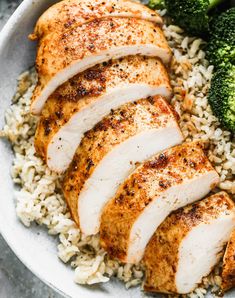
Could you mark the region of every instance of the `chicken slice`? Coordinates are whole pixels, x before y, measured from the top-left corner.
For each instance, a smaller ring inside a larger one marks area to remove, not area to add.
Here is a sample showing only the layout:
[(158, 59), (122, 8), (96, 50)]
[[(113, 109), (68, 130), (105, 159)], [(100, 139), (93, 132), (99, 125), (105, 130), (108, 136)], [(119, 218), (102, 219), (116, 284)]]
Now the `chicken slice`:
[(104, 209), (101, 219), (100, 234), (102, 247), (113, 257), (127, 263), (138, 263), (142, 258), (146, 246), (156, 229), (165, 219), (171, 212), (177, 209), (204, 197), (218, 181), (218, 175), (208, 160), (199, 143), (193, 142), (191, 143), (186, 143), (164, 151), (138, 167), (126, 180), (121, 186), (114, 197), (107, 204)]
[(161, 225), (157, 230), (147, 246), (143, 261), (146, 268), (146, 278), (144, 286), (145, 291), (185, 294), (193, 291), (202, 280), (202, 278), (208, 275), (219, 260), (220, 259), (224, 244), (228, 241), (231, 232), (235, 226), (235, 207), (234, 203), (224, 191), (214, 195), (192, 205), (178, 210), (170, 215)]
[(89, 235), (95, 234), (99, 232), (100, 218), (103, 208), (106, 202), (113, 197), (118, 187), (134, 168), (136, 162), (140, 162), (148, 158), (156, 152), (182, 142), (183, 138), (176, 120), (175, 115), (170, 106), (162, 97), (155, 97), (154, 98), (144, 99), (134, 103), (129, 103), (112, 112), (100, 122), (93, 129), (86, 133), (65, 176), (63, 184), (63, 190), (65, 198), (71, 211), (72, 216), (84, 234)]
[(235, 287), (235, 230), (233, 230), (232, 234), (231, 234), (229, 242), (226, 248), (225, 254), (223, 260), (222, 279), (222, 283), (221, 287), (223, 291), (226, 291), (233, 287)]
[(59, 86), (77, 74), (100, 63), (113, 59), (117, 59), (126, 56), (139, 54), (145, 56), (159, 57), (164, 63), (168, 63), (171, 58), (171, 53), (162, 31), (157, 25), (147, 21), (130, 18), (108, 18), (94, 21), (74, 28), (67, 32), (62, 34), (54, 33), (45, 37), (39, 46), (37, 56), (36, 63), (39, 79), (32, 98), (32, 113), (39, 114), (46, 100), (55, 90)]
[(113, 109), (117, 108), (123, 104), (158, 94), (169, 98), (172, 92), (167, 73), (164, 67), (157, 58), (148, 58), (141, 56), (129, 56), (129, 57), (96, 66), (72, 78), (57, 89), (48, 99), (43, 110), (38, 126), (35, 137), (35, 145), (36, 151), (46, 160), (48, 167), (57, 172), (62, 172), (66, 170), (70, 163), (79, 144), (84, 133), (89, 130), (106, 115)]
[(65, 0), (57, 3), (44, 12), (37, 22), (34, 33), (31, 37), (33, 39), (39, 39), (52, 32), (56, 31), (61, 32), (69, 29), (73, 26), (77, 26), (97, 19), (111, 17), (131, 17), (151, 21), (155, 23), (162, 24), (162, 20), (158, 13), (150, 9), (142, 4), (127, 0)]

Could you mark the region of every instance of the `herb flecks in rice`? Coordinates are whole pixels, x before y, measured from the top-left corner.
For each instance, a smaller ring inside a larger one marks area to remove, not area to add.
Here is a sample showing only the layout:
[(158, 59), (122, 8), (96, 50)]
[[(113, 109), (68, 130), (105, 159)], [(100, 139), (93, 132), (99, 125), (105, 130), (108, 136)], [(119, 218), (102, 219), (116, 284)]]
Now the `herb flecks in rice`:
[(188, 37), (178, 33), (181, 29), (171, 25), (164, 28), (165, 35), (173, 49), (174, 54), (174, 58), (172, 62), (172, 66), (171, 83), (175, 93), (172, 104), (180, 115), (180, 125), (186, 140), (201, 139), (206, 142), (210, 161), (212, 162), (220, 176), (220, 188), (227, 191), (232, 194), (235, 194), (235, 183), (234, 179), (235, 169), (235, 145), (232, 133), (221, 128), (217, 119), (212, 113), (211, 109), (208, 103), (207, 96), (213, 70), (213, 66), (208, 65), (208, 61), (205, 58), (205, 54), (202, 49), (204, 45), (203, 40)]
[[(99, 236), (84, 238), (72, 220), (62, 195), (59, 176), (48, 169), (41, 159), (35, 155), (34, 142), (34, 136), (37, 119), (30, 114), (30, 98), (36, 82), (36, 73), (32, 70), (23, 74), (19, 80), (19, 86), (11, 107), (6, 113), (6, 124), (0, 136), (9, 138), (12, 144), (15, 155), (12, 171), (12, 176), (15, 183), (20, 186), (20, 190), (16, 192), (16, 207), (17, 215), (28, 228), (32, 222), (36, 222), (40, 225), (45, 225), (50, 235), (58, 235), (60, 242), (58, 246), (58, 256), (65, 263), (70, 262), (75, 271), (75, 282), (83, 284), (90, 284), (108, 281), (112, 275), (125, 282), (127, 288), (142, 283), (143, 273), (140, 266), (124, 265), (109, 259), (105, 252), (99, 247)], [(186, 140), (201, 139), (207, 143), (209, 157), (219, 174), (221, 179), (220, 188), (225, 190), (235, 195), (235, 183), (234, 179), (235, 169), (235, 144), (230, 132), (221, 129), (217, 120), (213, 115), (207, 101), (207, 94), (213, 69), (205, 59), (205, 54), (203, 50), (204, 43), (202, 40), (185, 36), (179, 27), (173, 25), (165, 26), (164, 31), (167, 39), (174, 53), (174, 58), (172, 62), (171, 82), (175, 93), (172, 104), (180, 115), (180, 125)], [(204, 278), (202, 285), (189, 295), (182, 295), (186, 297), (204, 297), (209, 287), (214, 292), (218, 291), (221, 280), (219, 276), (219, 267), (217, 267), (209, 277)]]

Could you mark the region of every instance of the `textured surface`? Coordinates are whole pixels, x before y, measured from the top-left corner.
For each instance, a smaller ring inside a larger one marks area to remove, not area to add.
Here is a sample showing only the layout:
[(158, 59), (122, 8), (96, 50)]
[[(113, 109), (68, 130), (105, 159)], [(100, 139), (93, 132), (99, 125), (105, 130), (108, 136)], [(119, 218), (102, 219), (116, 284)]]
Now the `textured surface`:
[[(46, 35), (50, 33), (52, 29), (59, 32), (65, 30), (64, 24), (66, 24), (66, 30), (72, 27), (76, 22), (76, 26), (81, 25), (90, 21), (104, 17), (110, 16), (131, 17), (149, 20), (161, 24), (162, 20), (160, 16), (145, 6), (144, 6), (139, 3), (133, 3), (133, 1), (123, 0), (113, 0), (105, 2), (102, 0), (80, 0), (69, 0), (69, 2), (60, 2), (56, 5), (52, 7), (46, 12), (42, 16), (38, 21), (35, 29), (33, 38), (41, 38)], [(51, 16), (53, 16), (54, 20), (53, 22)]]
[(0, 3), (0, 31), (10, 16), (21, 2), (23, 1), (21, 0), (1, 0)]
[(18, 259), (10, 249), (0, 235), (0, 249), (1, 253), (0, 260), (0, 297), (3, 298), (43, 298), (59, 298), (63, 296), (57, 294), (51, 289), (45, 285), (26, 268)]
[[(136, 168), (118, 189), (114, 197), (105, 206), (101, 217), (100, 236), (101, 246), (113, 257), (128, 263), (138, 263), (141, 259), (143, 255), (144, 249), (154, 232), (159, 225), (172, 211), (177, 209), (204, 197), (218, 182), (218, 176), (198, 143), (183, 143), (183, 144), (166, 150), (154, 156)], [(200, 184), (200, 189), (195, 191)]]
[[(71, 211), (73, 219), (77, 222), (83, 232), (88, 235), (99, 232), (99, 219), (105, 203), (114, 196), (119, 185), (129, 174), (135, 167), (135, 163), (144, 161), (157, 151), (157, 149), (161, 150), (173, 145), (180, 143), (183, 139), (173, 111), (166, 101), (161, 97), (156, 96), (148, 99), (143, 99), (136, 102), (127, 104), (114, 111), (97, 123), (94, 128), (86, 133), (65, 176), (63, 191)], [(152, 143), (148, 138), (148, 145), (146, 148), (146, 137), (150, 134), (152, 139), (160, 137), (161, 132), (165, 136), (166, 132), (169, 127), (174, 129), (176, 137), (172, 136), (170, 143), (165, 141), (159, 148), (159, 144)], [(94, 219), (96, 216), (96, 223), (90, 231), (88, 227)], [(96, 214), (94, 210), (100, 203), (100, 210)], [(96, 195), (97, 201), (95, 201), (95, 192), (100, 193)], [(118, 155), (117, 150), (121, 150)], [(107, 177), (107, 168), (109, 172)], [(92, 210), (91, 214), (89, 210)]]
[(234, 227), (235, 211), (235, 206), (233, 202), (226, 192), (220, 192), (216, 194), (184, 208), (179, 209), (171, 214), (161, 225), (157, 230), (147, 246), (143, 260), (146, 267), (146, 277), (144, 289), (151, 292), (176, 293), (184, 293), (195, 288), (202, 278), (211, 271), (215, 264), (220, 258), (220, 254), (223, 250), (223, 246), (227, 242)]
[(36, 66), (38, 74), (38, 81), (32, 97), (33, 102), (32, 113), (39, 114), (43, 105), (48, 97), (62, 84), (75, 75), (99, 63), (106, 62), (111, 58), (116, 59), (130, 55), (134, 55), (138, 54), (153, 57), (158, 57), (165, 63), (169, 63), (171, 58), (171, 52), (162, 31), (157, 25), (147, 21), (130, 18), (107, 18), (90, 22), (74, 28), (65, 33), (52, 32), (40, 41), (37, 52), (36, 62)]
[[(45, 285), (36, 277), (21, 263), (8, 246), (0, 235), (0, 249), (1, 253), (0, 258), (0, 298), (41, 298), (59, 298), (63, 296), (57, 294), (51, 289)], [(13, 12), (21, 1), (22, 0), (13, 1), (5, 0), (0, 0), (0, 31), (9, 17)]]
[(164, 67), (158, 59), (138, 56), (130, 56), (124, 59), (115, 60), (111, 63), (101, 64), (94, 67), (82, 73), (77, 75), (59, 87), (49, 98), (44, 106), (35, 137), (35, 147), (38, 154), (47, 161), (48, 167), (58, 172), (65, 170), (69, 165), (85, 131), (92, 129), (94, 125), (98, 122), (113, 109), (116, 109), (119, 105), (139, 99), (158, 94), (160, 94), (169, 98), (171, 93), (168, 75)]

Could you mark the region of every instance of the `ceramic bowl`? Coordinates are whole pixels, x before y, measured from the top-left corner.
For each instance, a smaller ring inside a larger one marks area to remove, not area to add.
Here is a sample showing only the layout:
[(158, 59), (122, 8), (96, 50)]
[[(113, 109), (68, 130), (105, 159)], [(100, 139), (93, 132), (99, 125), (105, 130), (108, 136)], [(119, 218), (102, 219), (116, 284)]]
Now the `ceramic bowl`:
[[(74, 273), (69, 266), (65, 266), (57, 257), (57, 239), (50, 236), (42, 228), (36, 227), (27, 228), (23, 226), (16, 216), (14, 199), (14, 187), (10, 175), (10, 170), (13, 156), (10, 144), (0, 138), (0, 230), (3, 236), (11, 248), (21, 261), (36, 275), (43, 281), (63, 295), (67, 297), (76, 297), (85, 298), (94, 297), (98, 298), (113, 297), (121, 298), (134, 297), (143, 297), (143, 294), (138, 287), (127, 291), (122, 283), (114, 280), (105, 284), (89, 287), (77, 285), (73, 282)], [(32, 32), (35, 22), (45, 9), (58, 1), (48, 0), (25, 0), (12, 16), (0, 34), (0, 127), (4, 126), (4, 116), (5, 110), (11, 105), (11, 99), (15, 92), (16, 88), (17, 78), (19, 74), (26, 70), (34, 64), (35, 54), (35, 43), (28, 41), (27, 35)], [(227, 295), (227, 297), (234, 297), (235, 292)]]

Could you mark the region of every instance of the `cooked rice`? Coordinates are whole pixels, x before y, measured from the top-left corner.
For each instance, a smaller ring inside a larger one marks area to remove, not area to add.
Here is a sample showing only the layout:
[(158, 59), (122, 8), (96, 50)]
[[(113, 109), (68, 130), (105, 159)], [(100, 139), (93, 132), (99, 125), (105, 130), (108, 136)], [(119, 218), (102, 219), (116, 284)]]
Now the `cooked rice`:
[[(62, 195), (60, 184), (61, 177), (49, 170), (40, 158), (35, 155), (34, 142), (34, 136), (37, 119), (30, 114), (30, 98), (36, 82), (36, 73), (32, 70), (26, 72), (20, 76), (17, 92), (13, 100), (13, 104), (6, 113), (6, 124), (0, 135), (9, 138), (12, 144), (15, 156), (12, 168), (12, 176), (15, 183), (20, 187), (16, 194), (16, 211), (18, 216), (28, 228), (32, 222), (47, 226), (49, 235), (58, 235), (60, 242), (58, 246), (58, 256), (65, 263), (70, 263), (75, 270), (75, 282), (81, 284), (91, 284), (101, 282), (106, 282), (113, 276), (124, 282), (127, 288), (141, 284), (144, 274), (140, 266), (126, 265), (110, 259), (99, 245), (99, 236), (95, 236), (84, 238), (72, 219)], [(207, 94), (213, 69), (205, 58), (203, 48), (204, 44), (203, 40), (186, 36), (180, 28), (174, 25), (164, 25), (164, 32), (174, 54), (172, 65), (171, 82), (175, 93), (172, 104), (180, 115), (180, 124), (186, 140), (201, 139), (205, 141), (207, 145), (209, 158), (220, 175), (220, 187), (235, 196), (235, 184), (233, 180), (235, 172), (235, 143), (231, 133), (222, 129), (215, 116), (213, 116), (207, 100)], [(212, 292), (217, 292), (221, 282), (219, 265), (209, 277), (204, 278), (202, 283), (192, 294), (182, 296), (193, 298), (201, 298), (205, 296), (209, 287)]]

